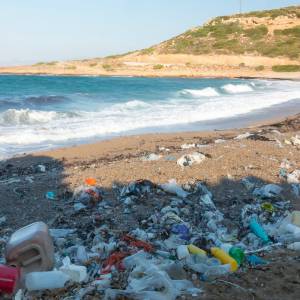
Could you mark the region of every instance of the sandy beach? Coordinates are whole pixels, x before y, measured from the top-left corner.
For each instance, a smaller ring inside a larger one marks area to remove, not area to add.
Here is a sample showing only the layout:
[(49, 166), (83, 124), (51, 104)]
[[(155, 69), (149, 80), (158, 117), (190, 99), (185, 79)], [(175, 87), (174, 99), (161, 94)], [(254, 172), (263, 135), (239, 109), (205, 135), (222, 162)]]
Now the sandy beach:
[[(34, 221), (44, 221), (51, 227), (79, 228), (84, 231), (100, 224), (109, 224), (109, 230), (126, 232), (140, 225), (140, 221), (148, 217), (154, 208), (152, 204), (153, 199), (140, 203), (133, 214), (124, 215), (122, 206), (118, 201), (113, 187), (117, 185), (121, 186), (140, 179), (150, 180), (154, 184), (162, 184), (171, 179), (176, 179), (178, 183), (183, 184), (199, 180), (205, 183), (214, 196), (216, 206), (226, 215), (238, 214), (241, 206), (254, 201), (251, 194), (241, 183), (241, 179), (251, 176), (261, 184), (274, 183), (278, 184), (284, 189), (283, 198), (290, 201), (291, 210), (300, 210), (300, 199), (292, 194), (288, 184), (278, 175), (282, 161), (288, 160), (291, 165), (289, 172), (300, 167), (299, 146), (289, 143), (290, 139), (300, 133), (300, 114), (277, 121), (269, 121), (267, 125), (257, 125), (249, 128), (223, 131), (173, 133), (165, 134), (151, 134), (121, 137), (96, 143), (65, 148), (16, 157), (2, 162), (0, 168), (1, 216), (6, 216), (6, 224), (0, 229), (3, 234)], [(239, 272), (226, 277), (225, 283), (221, 281), (201, 283), (195, 281), (196, 285), (204, 287), (205, 293), (201, 299), (266, 299), (270, 299), (270, 293), (277, 295), (271, 299), (295, 299), (300, 292), (299, 271), (299, 257), (296, 252), (281, 249), (264, 253), (264, 258), (269, 259), (272, 264)], [(99, 211), (92, 208), (79, 213), (73, 210), (72, 194), (77, 187), (83, 184), (84, 180), (89, 177), (96, 178), (98, 186), (105, 191), (105, 199), (112, 207), (103, 211)], [(199, 150), (206, 158), (202, 163), (182, 168), (176, 164), (177, 159), (185, 154), (189, 154)], [(46, 199), (44, 194), (52, 190), (58, 197), (54, 200)], [(39, 165), (45, 166), (45, 171), (39, 172)], [(44, 299), (54, 299), (50, 292)], [(155, 160), (148, 159), (150, 154), (155, 154)], [(68, 290), (62, 290), (60, 295), (67, 294)], [(242, 286), (241, 290), (234, 285)]]
[[(299, 65), (299, 61), (286, 58), (280, 58), (260, 57), (248, 55), (199, 55), (174, 54), (156, 55), (139, 55), (139, 52), (121, 57), (111, 58), (104, 58), (85, 60), (76, 60), (64, 62), (52, 62), (27, 66), (22, 66), (0, 67), (0, 74), (25, 75), (84, 76), (119, 76), (150, 77), (163, 77), (208, 78), (252, 78), (300, 80), (300, 72), (274, 72), (271, 66), (278, 65)], [(258, 70), (257, 66), (264, 66), (264, 70)]]

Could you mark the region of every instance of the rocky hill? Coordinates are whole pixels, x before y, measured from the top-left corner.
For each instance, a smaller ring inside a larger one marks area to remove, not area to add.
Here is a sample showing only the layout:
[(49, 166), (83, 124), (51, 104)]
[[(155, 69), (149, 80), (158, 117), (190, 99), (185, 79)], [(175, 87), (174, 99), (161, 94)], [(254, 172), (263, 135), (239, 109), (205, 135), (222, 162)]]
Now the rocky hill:
[(299, 59), (300, 55), (300, 6), (274, 10), (248, 13), (240, 15), (218, 17), (199, 27), (194, 28), (178, 36), (151, 48), (145, 49), (139, 52), (141, 54), (185, 54), (200, 55), (204, 54), (255, 55), (271, 57), (287, 57), (293, 59)]
[(1, 73), (23, 73), (64, 74), (117, 75), (150, 76), (186, 76), (190, 77), (207, 76), (248, 77), (259, 77), (300, 78), (300, 5), (285, 8), (218, 17), (208, 22), (202, 26), (191, 29), (180, 35), (152, 47), (125, 54), (101, 58), (62, 62), (41, 62), (34, 65), (9, 68), (0, 68)]

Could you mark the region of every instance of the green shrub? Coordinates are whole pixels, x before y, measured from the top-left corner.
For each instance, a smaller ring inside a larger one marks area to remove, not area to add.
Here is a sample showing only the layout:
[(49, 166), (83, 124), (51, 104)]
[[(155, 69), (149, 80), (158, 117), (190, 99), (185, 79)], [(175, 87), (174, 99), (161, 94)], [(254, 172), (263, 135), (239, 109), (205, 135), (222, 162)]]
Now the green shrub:
[(233, 52), (239, 54), (245, 53), (244, 52), (244, 50), (242, 46), (239, 41), (240, 40), (234, 39), (229, 40), (225, 39), (222, 39), (213, 44), (213, 48), (220, 50), (227, 50), (227, 52), (231, 53)]
[(44, 63), (49, 66), (53, 66), (57, 64), (59, 62), (55, 61), (51, 61), (51, 62)]
[(273, 71), (276, 72), (300, 72), (300, 65), (274, 65), (272, 68)]
[(142, 49), (140, 52), (140, 54), (143, 55), (149, 55), (153, 54), (154, 50), (154, 48), (150, 47), (152, 48)]
[(189, 49), (192, 45), (194, 43), (190, 40), (182, 38), (180, 38), (176, 40), (175, 47), (175, 51), (178, 53), (185, 52), (188, 47)]
[(93, 62), (95, 63), (90, 63), (89, 65), (90, 67), (94, 67), (97, 66), (97, 63)]
[(262, 65), (258, 65), (260, 66), (256, 66), (255, 69), (257, 71), (262, 71), (266, 68)]
[(291, 36), (293, 36), (297, 38), (300, 38), (300, 26), (296, 26), (294, 27), (281, 30), (276, 30), (275, 29), (274, 34), (278, 36), (281, 35), (288, 36), (286, 35)]
[(102, 67), (107, 71), (112, 71), (113, 69), (111, 65), (109, 64), (103, 64)]
[(228, 35), (241, 33), (243, 30), (243, 29), (238, 22), (234, 22), (226, 24), (220, 23), (213, 25), (206, 26), (210, 29), (211, 35), (212, 36), (216, 38), (226, 38)]
[(164, 66), (161, 64), (156, 64), (158, 65), (154, 65), (153, 68), (154, 70), (158, 70), (163, 69)]
[(210, 26), (203, 26), (205, 27), (198, 28), (198, 29), (187, 32), (187, 34), (191, 36), (196, 38), (201, 37), (206, 37), (211, 31)]
[(59, 62), (55, 61), (50, 61), (52, 62), (39, 62), (34, 65), (38, 66), (45, 65), (49, 66), (53, 66), (57, 64)]
[(244, 32), (244, 34), (248, 37), (254, 40), (256, 40), (261, 39), (266, 36), (268, 32), (268, 28), (264, 25), (260, 25), (253, 28), (247, 29)]
[(69, 65), (65, 67), (65, 69), (70, 70), (75, 70), (77, 67), (74, 65)]

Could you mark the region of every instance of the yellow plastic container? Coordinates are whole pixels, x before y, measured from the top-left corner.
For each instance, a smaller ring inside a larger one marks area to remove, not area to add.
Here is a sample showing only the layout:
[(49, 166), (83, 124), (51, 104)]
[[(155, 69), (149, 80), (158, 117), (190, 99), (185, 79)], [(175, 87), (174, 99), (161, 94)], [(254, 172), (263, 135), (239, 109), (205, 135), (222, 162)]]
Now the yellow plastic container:
[(216, 247), (212, 247), (211, 250), (211, 254), (215, 257), (220, 260), (222, 264), (230, 264), (231, 268), (231, 271), (234, 272), (238, 269), (238, 264), (236, 260), (231, 257), (231, 256), (221, 249)]
[(187, 246), (190, 254), (201, 255), (205, 256), (207, 255), (206, 251), (199, 248), (198, 247), (191, 244)]

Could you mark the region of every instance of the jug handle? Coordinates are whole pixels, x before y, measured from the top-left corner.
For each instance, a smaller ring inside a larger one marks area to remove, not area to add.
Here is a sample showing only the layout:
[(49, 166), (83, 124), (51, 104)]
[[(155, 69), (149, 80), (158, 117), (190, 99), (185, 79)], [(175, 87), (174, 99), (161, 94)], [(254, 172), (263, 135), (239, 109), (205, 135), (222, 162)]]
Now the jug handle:
[[(29, 259), (22, 262), (22, 265), (25, 267), (37, 261), (41, 260), (41, 254), (40, 254), (38, 255), (33, 257)], [(22, 249), (21, 253), (28, 251), (26, 250), (31, 250), (33, 248), (37, 250), (39, 254), (40, 253), (41, 253), (41, 248), (37, 245), (31, 246), (33, 245), (29, 246), (30, 245), (26, 246)]]

